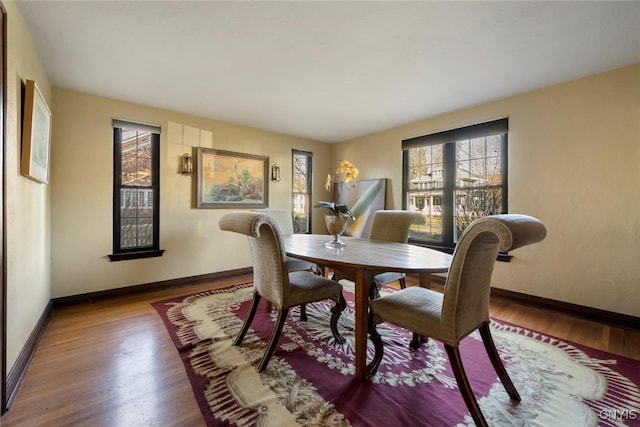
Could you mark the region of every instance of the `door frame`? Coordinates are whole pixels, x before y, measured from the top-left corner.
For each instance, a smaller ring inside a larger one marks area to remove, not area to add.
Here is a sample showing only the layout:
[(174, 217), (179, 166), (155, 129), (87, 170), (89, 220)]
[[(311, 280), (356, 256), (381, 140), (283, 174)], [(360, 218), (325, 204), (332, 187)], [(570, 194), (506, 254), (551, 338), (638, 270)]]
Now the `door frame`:
[(7, 110), (7, 36), (8, 30), (6, 9), (1, 0), (0, 2), (0, 81), (0, 162), (2, 169), (0, 176), (0, 186), (2, 193), (0, 200), (0, 233), (2, 240), (0, 247), (0, 267), (1, 271), (0, 278), (0, 351), (0, 414), (4, 414), (8, 407), (7, 384), (7, 354), (6, 350), (7, 340), (7, 327), (6, 304), (7, 290), (6, 285), (7, 281), (6, 254), (7, 243), (6, 226), (6, 136)]

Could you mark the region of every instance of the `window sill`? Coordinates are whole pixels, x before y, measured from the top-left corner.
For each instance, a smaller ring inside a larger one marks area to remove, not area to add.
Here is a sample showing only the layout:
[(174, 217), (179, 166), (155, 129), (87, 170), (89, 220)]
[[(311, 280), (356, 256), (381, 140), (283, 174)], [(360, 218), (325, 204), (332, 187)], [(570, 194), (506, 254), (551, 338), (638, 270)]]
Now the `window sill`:
[[(444, 247), (431, 245), (420, 243), (413, 241), (409, 241), (409, 243), (418, 246), (424, 247), (446, 253), (453, 254), (455, 248)], [(506, 262), (510, 262), (513, 256), (507, 253), (503, 252), (499, 252), (496, 259), (497, 261)]]
[(163, 248), (159, 250), (154, 250), (144, 251), (132, 252), (113, 254), (108, 255), (111, 262), (122, 261), (127, 260), (148, 258), (155, 257), (159, 257), (163, 255), (164, 251)]

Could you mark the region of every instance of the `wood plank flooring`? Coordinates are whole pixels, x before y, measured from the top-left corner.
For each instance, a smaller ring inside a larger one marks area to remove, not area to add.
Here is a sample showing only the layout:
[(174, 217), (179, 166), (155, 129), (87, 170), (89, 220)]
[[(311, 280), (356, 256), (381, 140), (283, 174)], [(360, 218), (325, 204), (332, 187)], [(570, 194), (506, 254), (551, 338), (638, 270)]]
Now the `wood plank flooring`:
[[(251, 281), (251, 276), (241, 276), (211, 283), (144, 293), (121, 298), (63, 308), (54, 313), (9, 411), (0, 419), (0, 426), (89, 426), (93, 427), (140, 426), (201, 426), (205, 424), (195, 400), (182, 363), (159, 316), (151, 306), (150, 302), (210, 289)], [(491, 313), (493, 317), (565, 339), (635, 359), (640, 361), (640, 332), (626, 330), (495, 299), (491, 303)]]

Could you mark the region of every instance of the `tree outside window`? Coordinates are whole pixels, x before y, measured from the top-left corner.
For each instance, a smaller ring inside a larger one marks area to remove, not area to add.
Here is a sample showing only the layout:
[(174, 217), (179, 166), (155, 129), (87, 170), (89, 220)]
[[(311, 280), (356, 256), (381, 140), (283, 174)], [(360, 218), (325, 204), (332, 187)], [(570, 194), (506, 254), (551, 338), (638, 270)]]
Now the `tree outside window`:
[(410, 233), (410, 241), (436, 247), (453, 248), (462, 233), (471, 222), (485, 216), (507, 212), (507, 167), (506, 156), (508, 119), (500, 120), (434, 134), (403, 141), (404, 177), (404, 209), (421, 212), (425, 215), (426, 225), (413, 225)]
[(113, 187), (114, 191), (113, 222), (113, 254), (108, 257), (113, 261), (154, 256), (160, 256), (163, 252), (159, 247), (159, 128), (114, 119), (114, 170)]
[(294, 227), (294, 233), (311, 233), (311, 206), (310, 202), (311, 198), (312, 156), (312, 153), (298, 150), (293, 150), (292, 155), (292, 207)]

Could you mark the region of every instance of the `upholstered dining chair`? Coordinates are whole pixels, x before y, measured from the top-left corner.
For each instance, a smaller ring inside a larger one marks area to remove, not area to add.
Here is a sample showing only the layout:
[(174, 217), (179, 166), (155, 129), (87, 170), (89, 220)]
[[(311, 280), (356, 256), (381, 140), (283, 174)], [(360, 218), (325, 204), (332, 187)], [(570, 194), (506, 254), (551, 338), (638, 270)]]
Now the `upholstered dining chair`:
[(414, 332), (411, 348), (416, 348), (426, 339), (431, 338), (443, 342), (462, 396), (477, 426), (487, 426), (486, 421), (478, 405), (463, 367), (458, 346), (461, 340), (478, 328), (492, 365), (511, 399), (520, 402), (520, 397), (505, 368), (496, 349), (490, 332), (489, 301), (491, 278), (498, 251), (508, 251), (541, 241), (546, 237), (546, 227), (537, 219), (526, 215), (506, 214), (485, 217), (474, 221), (464, 232), (456, 246), (443, 293), (419, 287), (411, 287), (370, 301), (369, 333), (375, 348), (373, 360), (367, 367), (367, 376), (374, 376), (383, 357), (383, 342), (376, 328), (377, 323), (388, 322)]
[[(263, 209), (253, 209), (254, 212), (264, 213), (269, 215), (273, 218), (280, 228), (280, 230), (283, 235), (294, 234), (293, 218), (290, 211), (285, 209), (278, 209), (267, 208)], [(316, 270), (316, 265), (307, 261), (286, 256), (288, 271), (291, 272), (293, 271)]]
[[(292, 216), (290, 211), (285, 209), (279, 209), (266, 208), (262, 209), (255, 209), (252, 211), (268, 214), (273, 218), (280, 228), (280, 230), (283, 235), (294, 234), (294, 229)], [(319, 268), (316, 264), (303, 260), (287, 256), (286, 257), (287, 268), (289, 272), (298, 271), (312, 271), (319, 275)], [(300, 321), (307, 321), (308, 317), (306, 311), (306, 305), (304, 304), (300, 306)], [(267, 310), (271, 310), (270, 304), (267, 304)]]
[(334, 281), (307, 271), (288, 272), (282, 235), (276, 222), (270, 215), (256, 212), (243, 211), (226, 214), (219, 221), (220, 229), (243, 234), (248, 236), (253, 263), (254, 294), (251, 308), (233, 345), (240, 345), (248, 331), (262, 297), (276, 306), (278, 313), (276, 323), (265, 352), (258, 366), (258, 372), (265, 370), (276, 346), (290, 307), (328, 299), (335, 301), (335, 306), (331, 309), (330, 328), (336, 342), (344, 343), (345, 339), (338, 331), (337, 326), (340, 315), (347, 305), (342, 292), (342, 286)]
[[(374, 240), (378, 240), (391, 242), (406, 243), (411, 225), (415, 223), (424, 224), (425, 220), (424, 216), (418, 212), (413, 212), (402, 210), (380, 210), (375, 212), (372, 221), (369, 239)], [(405, 274), (396, 272), (384, 272), (375, 275), (370, 287), (370, 299), (376, 299), (379, 295), (379, 289), (383, 286), (398, 280), (402, 290), (406, 287)], [(333, 279), (337, 281), (344, 279), (355, 281), (351, 274), (341, 271), (335, 271)]]

